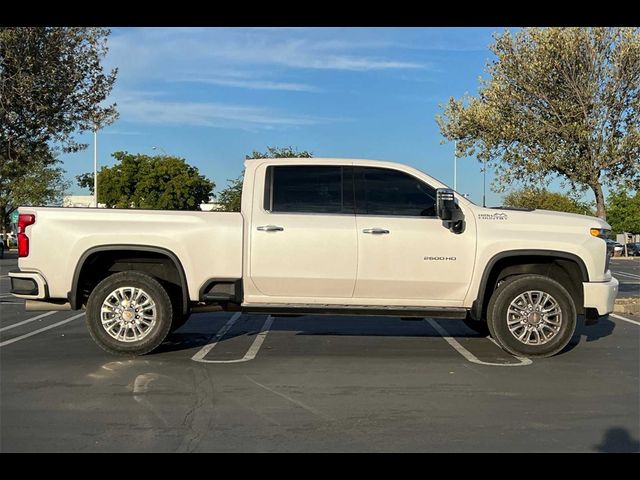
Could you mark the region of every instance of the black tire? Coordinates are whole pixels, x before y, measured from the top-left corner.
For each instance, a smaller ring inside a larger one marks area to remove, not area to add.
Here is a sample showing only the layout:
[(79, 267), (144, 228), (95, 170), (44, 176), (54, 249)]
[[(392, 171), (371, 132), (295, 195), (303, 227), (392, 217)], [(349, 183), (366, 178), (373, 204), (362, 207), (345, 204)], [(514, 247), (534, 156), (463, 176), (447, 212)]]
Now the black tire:
[[(142, 355), (150, 352), (159, 346), (164, 340), (168, 334), (172, 325), (173, 308), (170, 298), (166, 291), (158, 281), (146, 274), (134, 271), (115, 273), (102, 281), (92, 291), (87, 302), (86, 317), (86, 322), (92, 338), (101, 348), (111, 354), (124, 355)], [(120, 287), (133, 287), (140, 288), (145, 291), (155, 304), (156, 310), (156, 322), (148, 334), (140, 340), (128, 342), (117, 340), (108, 334), (101, 321), (101, 306), (110, 293)]]
[[(577, 320), (576, 307), (570, 294), (560, 283), (548, 277), (540, 275), (529, 274), (514, 276), (502, 282), (493, 294), (488, 305), (487, 316), (487, 323), (492, 338), (505, 350), (515, 355), (533, 357), (547, 357), (552, 356), (561, 351), (570, 341), (575, 331)], [(507, 325), (507, 311), (512, 301), (527, 291), (540, 291), (551, 295), (558, 305), (562, 313), (561, 321), (556, 334), (545, 343), (531, 345), (519, 340), (512, 334)]]
[(475, 332), (481, 335), (486, 337), (486, 336), (490, 335), (489, 329), (486, 321), (480, 321), (472, 319), (468, 314), (464, 321), (465, 325)]

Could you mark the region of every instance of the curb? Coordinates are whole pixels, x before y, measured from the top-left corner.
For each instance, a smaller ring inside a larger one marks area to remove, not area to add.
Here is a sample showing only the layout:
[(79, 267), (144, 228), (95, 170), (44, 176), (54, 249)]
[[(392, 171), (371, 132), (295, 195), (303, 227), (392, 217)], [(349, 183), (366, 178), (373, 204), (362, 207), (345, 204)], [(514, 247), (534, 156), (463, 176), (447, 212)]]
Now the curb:
[(614, 313), (640, 314), (640, 298), (620, 298), (616, 300), (614, 306)]

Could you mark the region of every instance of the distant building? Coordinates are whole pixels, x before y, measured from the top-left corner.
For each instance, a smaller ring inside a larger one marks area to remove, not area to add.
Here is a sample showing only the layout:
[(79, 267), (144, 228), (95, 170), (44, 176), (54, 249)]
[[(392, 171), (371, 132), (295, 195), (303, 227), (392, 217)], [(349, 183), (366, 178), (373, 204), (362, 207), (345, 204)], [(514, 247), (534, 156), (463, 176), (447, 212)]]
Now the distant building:
[(205, 211), (219, 211), (223, 209), (224, 208), (221, 204), (213, 202), (209, 202), (211, 203), (204, 203), (200, 205), (200, 210)]
[[(94, 195), (71, 195), (69, 196), (64, 196), (62, 204), (63, 207), (93, 207), (94, 203)], [(99, 204), (98, 207), (101, 208), (105, 208), (105, 204)]]

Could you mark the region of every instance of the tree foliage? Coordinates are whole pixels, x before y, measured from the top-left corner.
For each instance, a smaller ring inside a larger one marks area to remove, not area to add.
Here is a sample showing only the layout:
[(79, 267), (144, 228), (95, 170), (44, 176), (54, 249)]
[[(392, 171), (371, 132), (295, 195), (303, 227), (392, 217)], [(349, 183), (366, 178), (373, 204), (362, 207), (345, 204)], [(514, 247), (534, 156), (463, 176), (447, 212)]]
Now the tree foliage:
[(125, 152), (116, 152), (111, 155), (119, 162), (110, 167), (102, 167), (98, 173), (98, 201), (110, 208), (134, 208), (176, 210), (198, 210), (201, 203), (209, 202), (215, 183), (202, 175), (196, 167), (187, 164), (184, 159), (172, 156), (150, 156)]
[(499, 165), (496, 191), (502, 191), (515, 181), (528, 185), (560, 178), (575, 191), (593, 190), (596, 201), (597, 215), (605, 219), (605, 200), (602, 187), (623, 185), (637, 187), (640, 183), (640, 30), (636, 28), (526, 28), (514, 34), (507, 31), (495, 37), (495, 42), (490, 48), (497, 58), (486, 66), (487, 78), (480, 78), (479, 95), (449, 100), (437, 119), (444, 137), (457, 141), (458, 156), (475, 155), (481, 161), (497, 160)]
[[(62, 172), (57, 166), (57, 153), (77, 151), (87, 146), (74, 141), (75, 134), (112, 122), (116, 117), (115, 104), (103, 104), (111, 91), (116, 75), (116, 70), (105, 73), (100, 63), (107, 51), (108, 29), (77, 27), (0, 27), (0, 216), (5, 217), (21, 203), (43, 204), (62, 194)], [(30, 194), (26, 197), (20, 193), (29, 184), (36, 186), (41, 195)], [(41, 184), (37, 185), (32, 181), (39, 176)]]
[(610, 192), (607, 204), (608, 222), (612, 228), (612, 233), (616, 234), (625, 232), (639, 234), (640, 232), (640, 191), (636, 191), (635, 195), (629, 194), (627, 190), (622, 189), (614, 192)]
[(88, 189), (91, 195), (95, 194), (94, 193), (94, 177), (93, 172), (86, 172), (76, 176), (76, 182), (79, 187), (83, 188)]
[(44, 162), (37, 163), (32, 162), (32, 170), (22, 175), (11, 182), (7, 189), (0, 190), (0, 204), (6, 207), (0, 209), (0, 227), (5, 231), (9, 230), (10, 214), (22, 205), (43, 205), (60, 204), (64, 191), (69, 187), (69, 183), (64, 176), (64, 170), (54, 163)]
[(593, 215), (593, 205), (588, 202), (584, 202), (571, 196), (549, 191), (543, 188), (527, 187), (522, 189), (513, 191), (506, 195), (503, 202), (505, 206), (522, 208), (539, 209), (580, 214), (585, 215)]
[[(241, 208), (241, 198), (244, 175), (244, 169), (240, 176), (235, 179), (231, 179), (227, 180), (228, 184), (218, 195), (218, 203), (222, 206), (224, 211), (239, 212)], [(311, 158), (313, 154), (305, 150), (300, 151), (293, 147), (267, 147), (266, 152), (259, 152), (255, 150), (250, 154), (246, 155), (245, 159), (284, 158)]]

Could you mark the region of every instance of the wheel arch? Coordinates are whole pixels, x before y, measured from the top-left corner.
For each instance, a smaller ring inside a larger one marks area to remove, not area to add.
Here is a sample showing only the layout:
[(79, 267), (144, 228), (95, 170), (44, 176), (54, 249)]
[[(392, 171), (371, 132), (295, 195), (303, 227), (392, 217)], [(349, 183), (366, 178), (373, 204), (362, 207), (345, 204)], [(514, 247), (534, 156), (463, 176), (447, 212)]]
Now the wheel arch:
[(535, 273), (549, 276), (553, 274), (560, 283), (568, 289), (573, 299), (578, 313), (583, 313), (584, 308), (582, 282), (589, 282), (588, 271), (584, 262), (578, 255), (562, 251), (535, 249), (520, 249), (500, 252), (492, 257), (485, 266), (476, 298), (472, 303), (471, 314), (474, 319), (480, 319), (484, 318), (490, 297), (500, 279), (516, 274)]
[(107, 245), (95, 246), (88, 249), (81, 255), (76, 265), (72, 279), (71, 289), (67, 295), (70, 305), (73, 310), (79, 310), (82, 306), (82, 291), (78, 288), (81, 286), (80, 281), (86, 271), (84, 268), (92, 263), (89, 259), (95, 259), (102, 255), (112, 254), (113, 258), (117, 258), (118, 251), (126, 255), (126, 256), (137, 253), (142, 253), (140, 259), (148, 258), (151, 254), (168, 260), (175, 270), (177, 277), (177, 284), (181, 289), (182, 309), (183, 313), (187, 314), (189, 306), (189, 297), (188, 286), (185, 271), (179, 259), (175, 253), (170, 250), (163, 247), (133, 244), (115, 244), (113, 245)]

